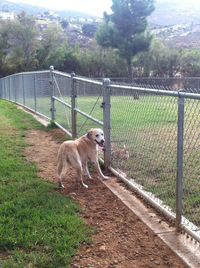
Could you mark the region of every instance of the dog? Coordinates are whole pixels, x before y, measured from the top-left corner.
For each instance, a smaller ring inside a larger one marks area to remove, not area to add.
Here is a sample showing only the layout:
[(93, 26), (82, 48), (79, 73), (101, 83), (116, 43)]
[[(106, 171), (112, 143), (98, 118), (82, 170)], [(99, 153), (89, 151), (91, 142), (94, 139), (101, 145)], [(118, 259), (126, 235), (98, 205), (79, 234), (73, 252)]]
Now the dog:
[(88, 131), (88, 133), (79, 138), (75, 140), (71, 140), (63, 142), (60, 146), (58, 151), (57, 166), (57, 170), (59, 179), (58, 183), (60, 188), (64, 188), (63, 179), (69, 166), (70, 166), (76, 169), (78, 177), (80, 177), (82, 185), (86, 188), (89, 187), (83, 181), (83, 175), (87, 176), (90, 179), (92, 179), (88, 169), (87, 163), (90, 161), (94, 164), (101, 178), (105, 180), (110, 178), (103, 174), (100, 168), (98, 160), (98, 146), (104, 148), (105, 143), (103, 129), (95, 128)]

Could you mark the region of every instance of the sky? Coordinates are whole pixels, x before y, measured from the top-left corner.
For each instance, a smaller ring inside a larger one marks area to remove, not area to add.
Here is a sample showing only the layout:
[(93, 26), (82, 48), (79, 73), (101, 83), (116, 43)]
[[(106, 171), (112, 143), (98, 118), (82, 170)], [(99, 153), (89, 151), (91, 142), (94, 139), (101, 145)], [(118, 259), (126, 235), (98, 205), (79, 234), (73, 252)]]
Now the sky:
[(38, 6), (42, 7), (46, 7), (53, 10), (70, 10), (79, 11), (92, 15), (103, 17), (103, 12), (105, 11), (110, 12), (110, 8), (112, 4), (112, 0), (9, 0), (7, 1), (19, 3), (24, 3)]

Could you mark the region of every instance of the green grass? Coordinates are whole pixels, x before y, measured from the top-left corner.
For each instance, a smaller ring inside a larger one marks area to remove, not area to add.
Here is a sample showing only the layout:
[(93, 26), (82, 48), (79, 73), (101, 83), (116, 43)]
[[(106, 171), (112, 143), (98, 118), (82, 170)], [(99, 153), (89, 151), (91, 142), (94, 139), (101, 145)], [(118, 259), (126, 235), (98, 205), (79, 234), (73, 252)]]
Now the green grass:
[(89, 229), (84, 225), (83, 221), (79, 216), (79, 207), (68, 198), (63, 196), (56, 192), (53, 184), (42, 181), (37, 175), (37, 170), (36, 166), (26, 161), (22, 153), (25, 146), (25, 132), (30, 129), (39, 129), (44, 128), (30, 116), (6, 101), (0, 101), (0, 201), (0, 254), (1, 258), (0, 265), (2, 267), (69, 267), (71, 259), (79, 245), (89, 241)]

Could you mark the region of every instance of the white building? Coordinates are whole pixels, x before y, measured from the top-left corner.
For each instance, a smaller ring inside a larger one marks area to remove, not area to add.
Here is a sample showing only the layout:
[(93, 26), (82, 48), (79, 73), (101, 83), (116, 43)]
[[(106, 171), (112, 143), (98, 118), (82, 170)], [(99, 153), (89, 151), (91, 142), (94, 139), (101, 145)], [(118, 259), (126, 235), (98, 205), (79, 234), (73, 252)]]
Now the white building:
[(12, 20), (16, 17), (15, 16), (13, 12), (5, 12), (1, 11), (0, 14), (0, 18), (4, 20), (8, 20), (8, 19)]

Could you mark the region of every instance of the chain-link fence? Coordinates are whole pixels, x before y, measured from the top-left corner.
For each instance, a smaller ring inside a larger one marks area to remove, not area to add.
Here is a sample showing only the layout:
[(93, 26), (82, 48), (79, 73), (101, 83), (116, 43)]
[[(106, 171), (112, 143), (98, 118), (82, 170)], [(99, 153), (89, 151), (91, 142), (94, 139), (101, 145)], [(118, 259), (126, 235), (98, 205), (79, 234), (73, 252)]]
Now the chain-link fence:
[(49, 118), (51, 117), (50, 108), (50, 97), (52, 93), (49, 84), (49, 71), (43, 71), (39, 72), (22, 73), (11, 75), (7, 77), (1, 78), (0, 88), (1, 92), (0, 97), (14, 102), (24, 106), (33, 111), (41, 114)]
[(128, 84), (134, 86), (147, 88), (151, 88), (163, 90), (180, 91), (182, 91), (194, 93), (200, 93), (200, 78), (198, 77), (161, 77), (163, 78), (157, 77), (137, 77), (133, 78), (133, 83), (132, 81), (131, 83), (129, 78), (116, 78), (114, 77), (110, 80), (115, 84), (123, 84), (127, 85)]
[[(184, 87), (174, 88), (163, 82), (163, 84), (157, 79), (153, 82), (149, 80), (143, 83), (135, 82), (134, 86), (121, 83), (109, 83), (109, 80), (99, 81), (62, 73), (54, 70), (48, 71), (16, 74), (0, 79), (0, 97), (20, 104), (52, 120), (74, 138), (83, 134), (90, 128), (99, 126), (104, 128), (106, 140), (106, 150), (104, 154), (104, 164), (109, 168), (131, 187), (167, 216), (175, 221), (177, 227), (185, 230), (200, 242), (200, 137), (200, 101), (199, 86), (196, 79), (188, 79)], [(190, 86), (189, 81), (193, 81)]]

